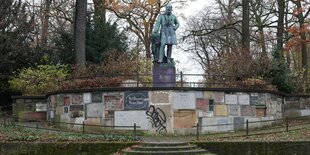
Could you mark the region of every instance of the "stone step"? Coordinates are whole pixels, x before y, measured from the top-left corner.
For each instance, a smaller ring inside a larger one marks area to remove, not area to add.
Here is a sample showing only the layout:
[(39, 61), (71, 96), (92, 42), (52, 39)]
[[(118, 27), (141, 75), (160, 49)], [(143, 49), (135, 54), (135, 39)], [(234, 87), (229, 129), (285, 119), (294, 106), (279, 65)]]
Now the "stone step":
[(174, 151), (138, 151), (136, 150), (124, 151), (122, 152), (126, 155), (143, 155), (141, 154), (148, 155), (211, 155), (208, 151), (200, 149), (195, 149), (197, 150), (190, 150)]
[(141, 144), (144, 146), (154, 147), (156, 146), (160, 147), (161, 146), (186, 146), (190, 145), (186, 142), (146, 142)]
[(141, 145), (143, 146), (133, 146), (132, 148), (133, 150), (142, 151), (171, 151), (176, 150), (174, 151), (178, 150), (176, 151), (185, 150), (192, 150), (197, 148), (196, 146), (192, 145), (188, 145), (182, 146), (184, 145), (176, 146), (145, 146)]

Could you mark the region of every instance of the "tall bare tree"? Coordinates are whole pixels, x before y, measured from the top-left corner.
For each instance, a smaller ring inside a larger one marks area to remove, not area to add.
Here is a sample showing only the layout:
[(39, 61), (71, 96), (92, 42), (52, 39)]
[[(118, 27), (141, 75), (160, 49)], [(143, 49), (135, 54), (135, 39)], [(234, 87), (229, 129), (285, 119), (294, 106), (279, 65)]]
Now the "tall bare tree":
[(75, 20), (74, 39), (74, 44), (75, 60), (75, 64), (80, 67), (84, 68), (85, 66), (86, 61), (85, 59), (86, 41), (86, 20), (87, 4), (87, 0), (77, 0), (76, 3)]

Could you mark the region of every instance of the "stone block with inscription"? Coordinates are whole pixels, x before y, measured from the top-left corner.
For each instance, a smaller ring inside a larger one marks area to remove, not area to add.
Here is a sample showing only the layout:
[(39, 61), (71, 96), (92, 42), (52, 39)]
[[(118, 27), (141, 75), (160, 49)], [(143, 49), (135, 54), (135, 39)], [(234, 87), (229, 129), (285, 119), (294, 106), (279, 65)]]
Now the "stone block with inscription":
[(116, 95), (110, 94), (112, 95), (104, 95), (104, 109), (109, 111), (124, 110), (124, 102), (123, 97), (122, 95), (114, 94)]
[(150, 102), (153, 103), (170, 103), (170, 99), (171, 91), (151, 91), (149, 92)]
[(215, 104), (214, 107), (214, 116), (228, 116), (228, 106), (227, 105)]
[(83, 93), (83, 102), (84, 104), (91, 103), (91, 93)]
[(195, 93), (193, 92), (174, 92), (176, 93), (172, 93), (171, 104), (172, 102), (173, 108), (173, 109), (177, 110), (178, 109), (194, 109), (192, 110), (196, 109), (196, 102)]
[(256, 110), (255, 106), (245, 105), (241, 105), (241, 116), (250, 116), (254, 117), (256, 114)]
[(214, 92), (213, 95), (214, 102), (217, 104), (224, 104), (224, 95), (225, 97), (224, 92)]
[(101, 103), (92, 103), (84, 105), (86, 106), (86, 116), (87, 118), (98, 117), (100, 118), (103, 117), (103, 104)]
[(64, 99), (64, 104), (63, 105), (67, 106), (71, 104), (71, 98), (69, 96), (65, 96)]
[(209, 100), (208, 99), (198, 98), (196, 100), (196, 109), (199, 110), (203, 111), (204, 112), (208, 112), (209, 108), (209, 102), (208, 104)]
[(173, 115), (174, 117), (174, 122), (173, 120), (174, 126), (175, 130), (177, 128), (191, 128), (197, 124), (197, 119), (196, 112), (193, 110), (182, 110), (180, 111), (175, 111)]
[(228, 112), (229, 116), (240, 116), (241, 115), (240, 110), (240, 106), (238, 105), (228, 105)]
[(154, 63), (153, 66), (153, 87), (175, 87), (176, 85), (176, 70), (174, 65), (162, 63), (163, 64)]
[(91, 98), (92, 102), (93, 103), (101, 103), (102, 101), (102, 93), (100, 92), (93, 92), (91, 95), (92, 100)]
[(241, 94), (243, 95), (238, 95), (238, 101), (239, 105), (250, 105), (250, 96), (249, 95)]
[(72, 94), (72, 104), (82, 104), (83, 102), (83, 95), (81, 94)]
[(238, 103), (238, 96), (236, 95), (225, 94), (225, 104), (233, 105), (237, 105)]

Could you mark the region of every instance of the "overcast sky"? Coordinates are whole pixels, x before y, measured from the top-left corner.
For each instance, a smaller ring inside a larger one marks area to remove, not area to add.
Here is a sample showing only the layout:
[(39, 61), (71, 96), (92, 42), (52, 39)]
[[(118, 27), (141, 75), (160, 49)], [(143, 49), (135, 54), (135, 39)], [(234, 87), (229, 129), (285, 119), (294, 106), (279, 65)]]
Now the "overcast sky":
[[(186, 74), (203, 74), (203, 71), (200, 65), (193, 59), (194, 55), (190, 53), (186, 53), (181, 50), (177, 49), (177, 47), (173, 47), (173, 51), (172, 56), (178, 63), (176, 65), (177, 72), (181, 71)], [(185, 15), (186, 18), (193, 16), (200, 11), (202, 11), (206, 6), (211, 5), (212, 5), (214, 1), (212, 0), (197, 0), (193, 2), (188, 3), (190, 4), (189, 5), (180, 10), (176, 9), (173, 10), (177, 16), (181, 16), (181, 13)], [(181, 31), (186, 27), (186, 21), (182, 18), (178, 18), (178, 19), (180, 23), (180, 29), (175, 33), (180, 36)], [(192, 82), (196, 82), (203, 78), (194, 77), (196, 78), (191, 77), (191, 78), (186, 77), (185, 81)]]

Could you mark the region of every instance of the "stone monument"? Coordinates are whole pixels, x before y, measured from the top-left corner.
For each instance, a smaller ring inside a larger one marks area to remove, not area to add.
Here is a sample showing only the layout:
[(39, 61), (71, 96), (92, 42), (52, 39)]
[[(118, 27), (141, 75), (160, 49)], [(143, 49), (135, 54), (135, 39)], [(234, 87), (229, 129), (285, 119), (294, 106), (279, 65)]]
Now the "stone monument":
[(176, 85), (175, 67), (175, 63), (172, 57), (172, 45), (177, 45), (176, 35), (175, 31), (179, 28), (179, 23), (176, 17), (172, 12), (172, 5), (168, 4), (165, 9), (166, 9), (163, 14), (159, 15), (155, 25), (154, 32), (151, 36), (152, 46), (152, 52), (154, 60), (153, 67), (153, 87), (175, 87)]

